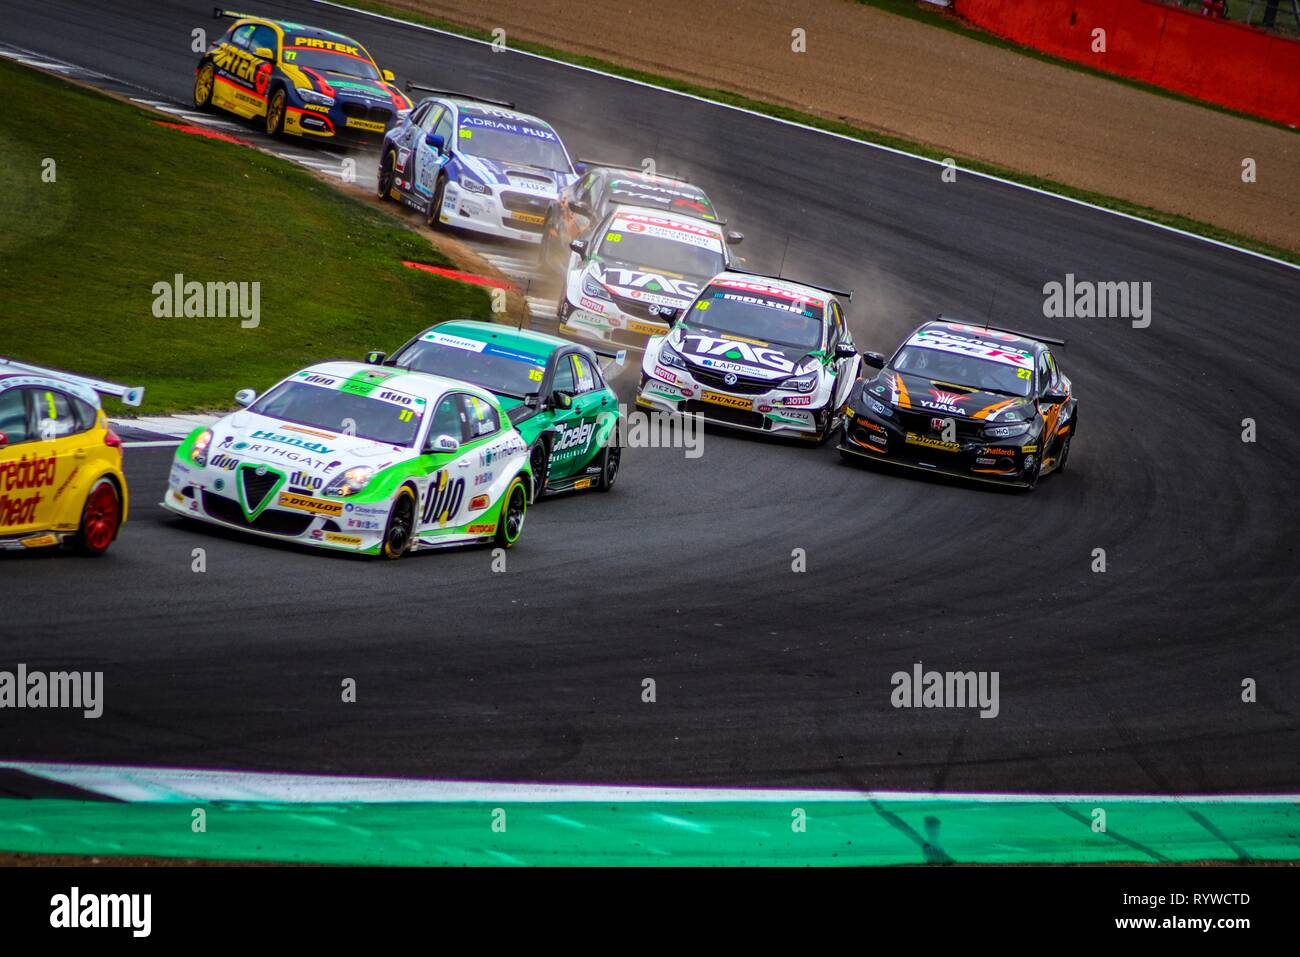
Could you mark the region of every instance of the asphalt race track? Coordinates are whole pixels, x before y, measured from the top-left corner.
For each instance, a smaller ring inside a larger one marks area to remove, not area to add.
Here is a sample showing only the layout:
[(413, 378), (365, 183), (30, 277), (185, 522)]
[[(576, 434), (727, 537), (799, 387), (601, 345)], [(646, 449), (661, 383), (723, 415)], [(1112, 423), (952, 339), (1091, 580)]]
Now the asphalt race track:
[[(1295, 325), (1300, 271), (968, 174), (946, 185), (933, 165), (558, 65), (314, 3), (259, 0), (248, 7), (352, 33), (397, 75), (508, 99), (553, 121), (574, 154), (640, 161), (701, 181), (747, 238), (749, 264), (857, 290), (849, 317), (859, 348), (890, 352), (911, 327), (941, 311), (968, 318), (994, 321), (1071, 340), (1058, 354), (1080, 397), (1081, 432), (1067, 470), (1026, 495), (847, 465), (834, 452), (708, 432), (700, 459), (673, 448), (628, 450), (616, 491), (548, 500), (529, 512), (525, 539), (496, 574), (488, 550), (424, 554), (393, 565), (318, 554), (178, 523), (160, 510), (171, 449), (128, 449), (133, 518), (106, 559), (42, 556), (0, 561), (0, 662), (105, 671), (106, 714), (97, 721), (46, 711), (7, 720), (0, 758), (500, 780), (1069, 792), (1281, 792), (1300, 784), (1300, 661), (1296, 649), (1300, 364)], [(188, 104), (193, 73), (190, 30), (215, 28), (211, 0), (4, 1), (0, 40), (102, 71)], [(1041, 287), (1069, 272), (1083, 279), (1151, 281), (1155, 316), (1146, 330), (1117, 319), (1044, 320)], [(973, 710), (894, 710), (889, 676), (920, 661), (927, 669), (999, 671), (1000, 715), (985, 721)], [(340, 703), (340, 681), (357, 679), (358, 703)], [(1241, 703), (1242, 679), (1258, 681), (1258, 703)], [(1258, 442), (1240, 440), (1244, 417), (1257, 420)], [(193, 548), (206, 548), (206, 573), (191, 572)], [(642, 679), (656, 679), (657, 702), (642, 703)], [(1093, 549), (1106, 549), (1107, 572), (1092, 573)], [(806, 550), (807, 573), (791, 571), (793, 549)]]

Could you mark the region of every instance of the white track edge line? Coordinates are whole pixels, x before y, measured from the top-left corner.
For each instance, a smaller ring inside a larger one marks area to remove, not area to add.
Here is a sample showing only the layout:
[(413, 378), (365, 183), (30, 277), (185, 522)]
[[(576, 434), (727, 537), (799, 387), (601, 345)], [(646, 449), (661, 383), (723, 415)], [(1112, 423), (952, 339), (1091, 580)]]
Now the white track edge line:
[[(904, 150), (856, 138), (795, 121), (661, 86), (540, 54), (507, 46), (504, 51), (673, 95), (837, 139), (946, 168), (942, 160), (937, 160)], [(1260, 259), (1299, 272), (1300, 265), (1220, 240), (1079, 199), (987, 173), (956, 166), (959, 172), (1119, 217), (1225, 249)], [(353, 7), (330, 0), (309, 0), (315, 3), (490, 47), (494, 43), (460, 33)]]

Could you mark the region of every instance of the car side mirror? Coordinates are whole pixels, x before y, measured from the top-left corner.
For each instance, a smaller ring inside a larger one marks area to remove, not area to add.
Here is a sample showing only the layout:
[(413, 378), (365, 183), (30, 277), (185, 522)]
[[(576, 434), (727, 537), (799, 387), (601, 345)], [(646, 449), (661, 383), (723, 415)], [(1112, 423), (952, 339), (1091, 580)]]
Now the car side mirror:
[(885, 365), (885, 358), (881, 353), (867, 351), (862, 353), (862, 358), (864, 365), (878, 369), (883, 369)]
[(237, 404), (242, 407), (247, 407), (253, 403), (257, 397), (255, 390), (251, 389), (242, 389), (237, 392), (234, 397)]
[(259, 47), (252, 51), (253, 55), (254, 56), (261, 59), (274, 61), (275, 57), (274, 51), (271, 48)]
[(371, 365), (382, 365), (386, 358), (386, 353), (381, 351), (371, 351), (366, 354), (365, 363)]
[(586, 217), (592, 216), (590, 207), (586, 203), (579, 201), (573, 201), (568, 204), (572, 213)]
[(850, 359), (857, 356), (857, 351), (850, 343), (840, 342), (836, 344), (835, 355), (836, 359)]
[(435, 150), (439, 153), (444, 152), (445, 146), (445, 140), (441, 134), (431, 132), (426, 135), (425, 140), (426, 144)]
[(572, 405), (572, 397), (567, 393), (558, 390), (552, 393), (551, 400), (551, 405), (556, 408), (568, 410)]
[(460, 450), (460, 441), (448, 434), (440, 434), (430, 442), (429, 446), (431, 451), (442, 453), (454, 453)]
[(1062, 390), (1055, 388), (1048, 388), (1040, 398), (1040, 402), (1050, 405), (1056, 405), (1065, 402), (1068, 398), (1068, 394)]
[(389, 83), (395, 83), (396, 79), (395, 75), (391, 70), (383, 69), (381, 73), (384, 80)]
[(576, 239), (570, 242), (569, 247), (572, 251), (585, 259), (588, 249), (588, 244), (586, 240)]
[(744, 241), (744, 234), (734, 230), (726, 232), (726, 240), (729, 245), (736, 245)]

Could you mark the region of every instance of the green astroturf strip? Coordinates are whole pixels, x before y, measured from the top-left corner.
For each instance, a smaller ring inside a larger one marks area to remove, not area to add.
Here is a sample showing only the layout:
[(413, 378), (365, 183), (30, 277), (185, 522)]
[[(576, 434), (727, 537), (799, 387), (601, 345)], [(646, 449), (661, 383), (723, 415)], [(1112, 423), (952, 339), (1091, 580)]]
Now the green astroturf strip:
[[(220, 860), (403, 865), (895, 865), (928, 863), (1061, 864), (1300, 860), (1300, 807), (1290, 803), (1198, 803), (1164, 804), (1105, 801), (1083, 803), (915, 801), (812, 802), (718, 801), (608, 804), (592, 802), (494, 804), (473, 802), (401, 803), (114, 803), (40, 799), (0, 801), (0, 850), (31, 853), (178, 857)], [(193, 810), (202, 807), (206, 814), (206, 833), (193, 832)], [(1093, 831), (1094, 808), (1106, 811), (1106, 831)], [(792, 828), (796, 806), (806, 813), (804, 832)], [(504, 812), (504, 831), (493, 829), (497, 806)]]

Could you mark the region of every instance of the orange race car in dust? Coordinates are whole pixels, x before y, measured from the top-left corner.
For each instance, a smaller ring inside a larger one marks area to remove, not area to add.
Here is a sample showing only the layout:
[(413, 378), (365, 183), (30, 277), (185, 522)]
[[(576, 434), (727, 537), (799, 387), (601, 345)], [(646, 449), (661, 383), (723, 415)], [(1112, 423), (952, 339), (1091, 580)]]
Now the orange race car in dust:
[(396, 87), (393, 73), (380, 69), (364, 47), (347, 36), (291, 22), (226, 11), (217, 8), (213, 16), (235, 19), (234, 25), (205, 51), (195, 70), (194, 101), (200, 109), (220, 108), (249, 119), (262, 119), (268, 134), (275, 136), (286, 134), (353, 145), (378, 144), (400, 113), (410, 110), (412, 102)]

